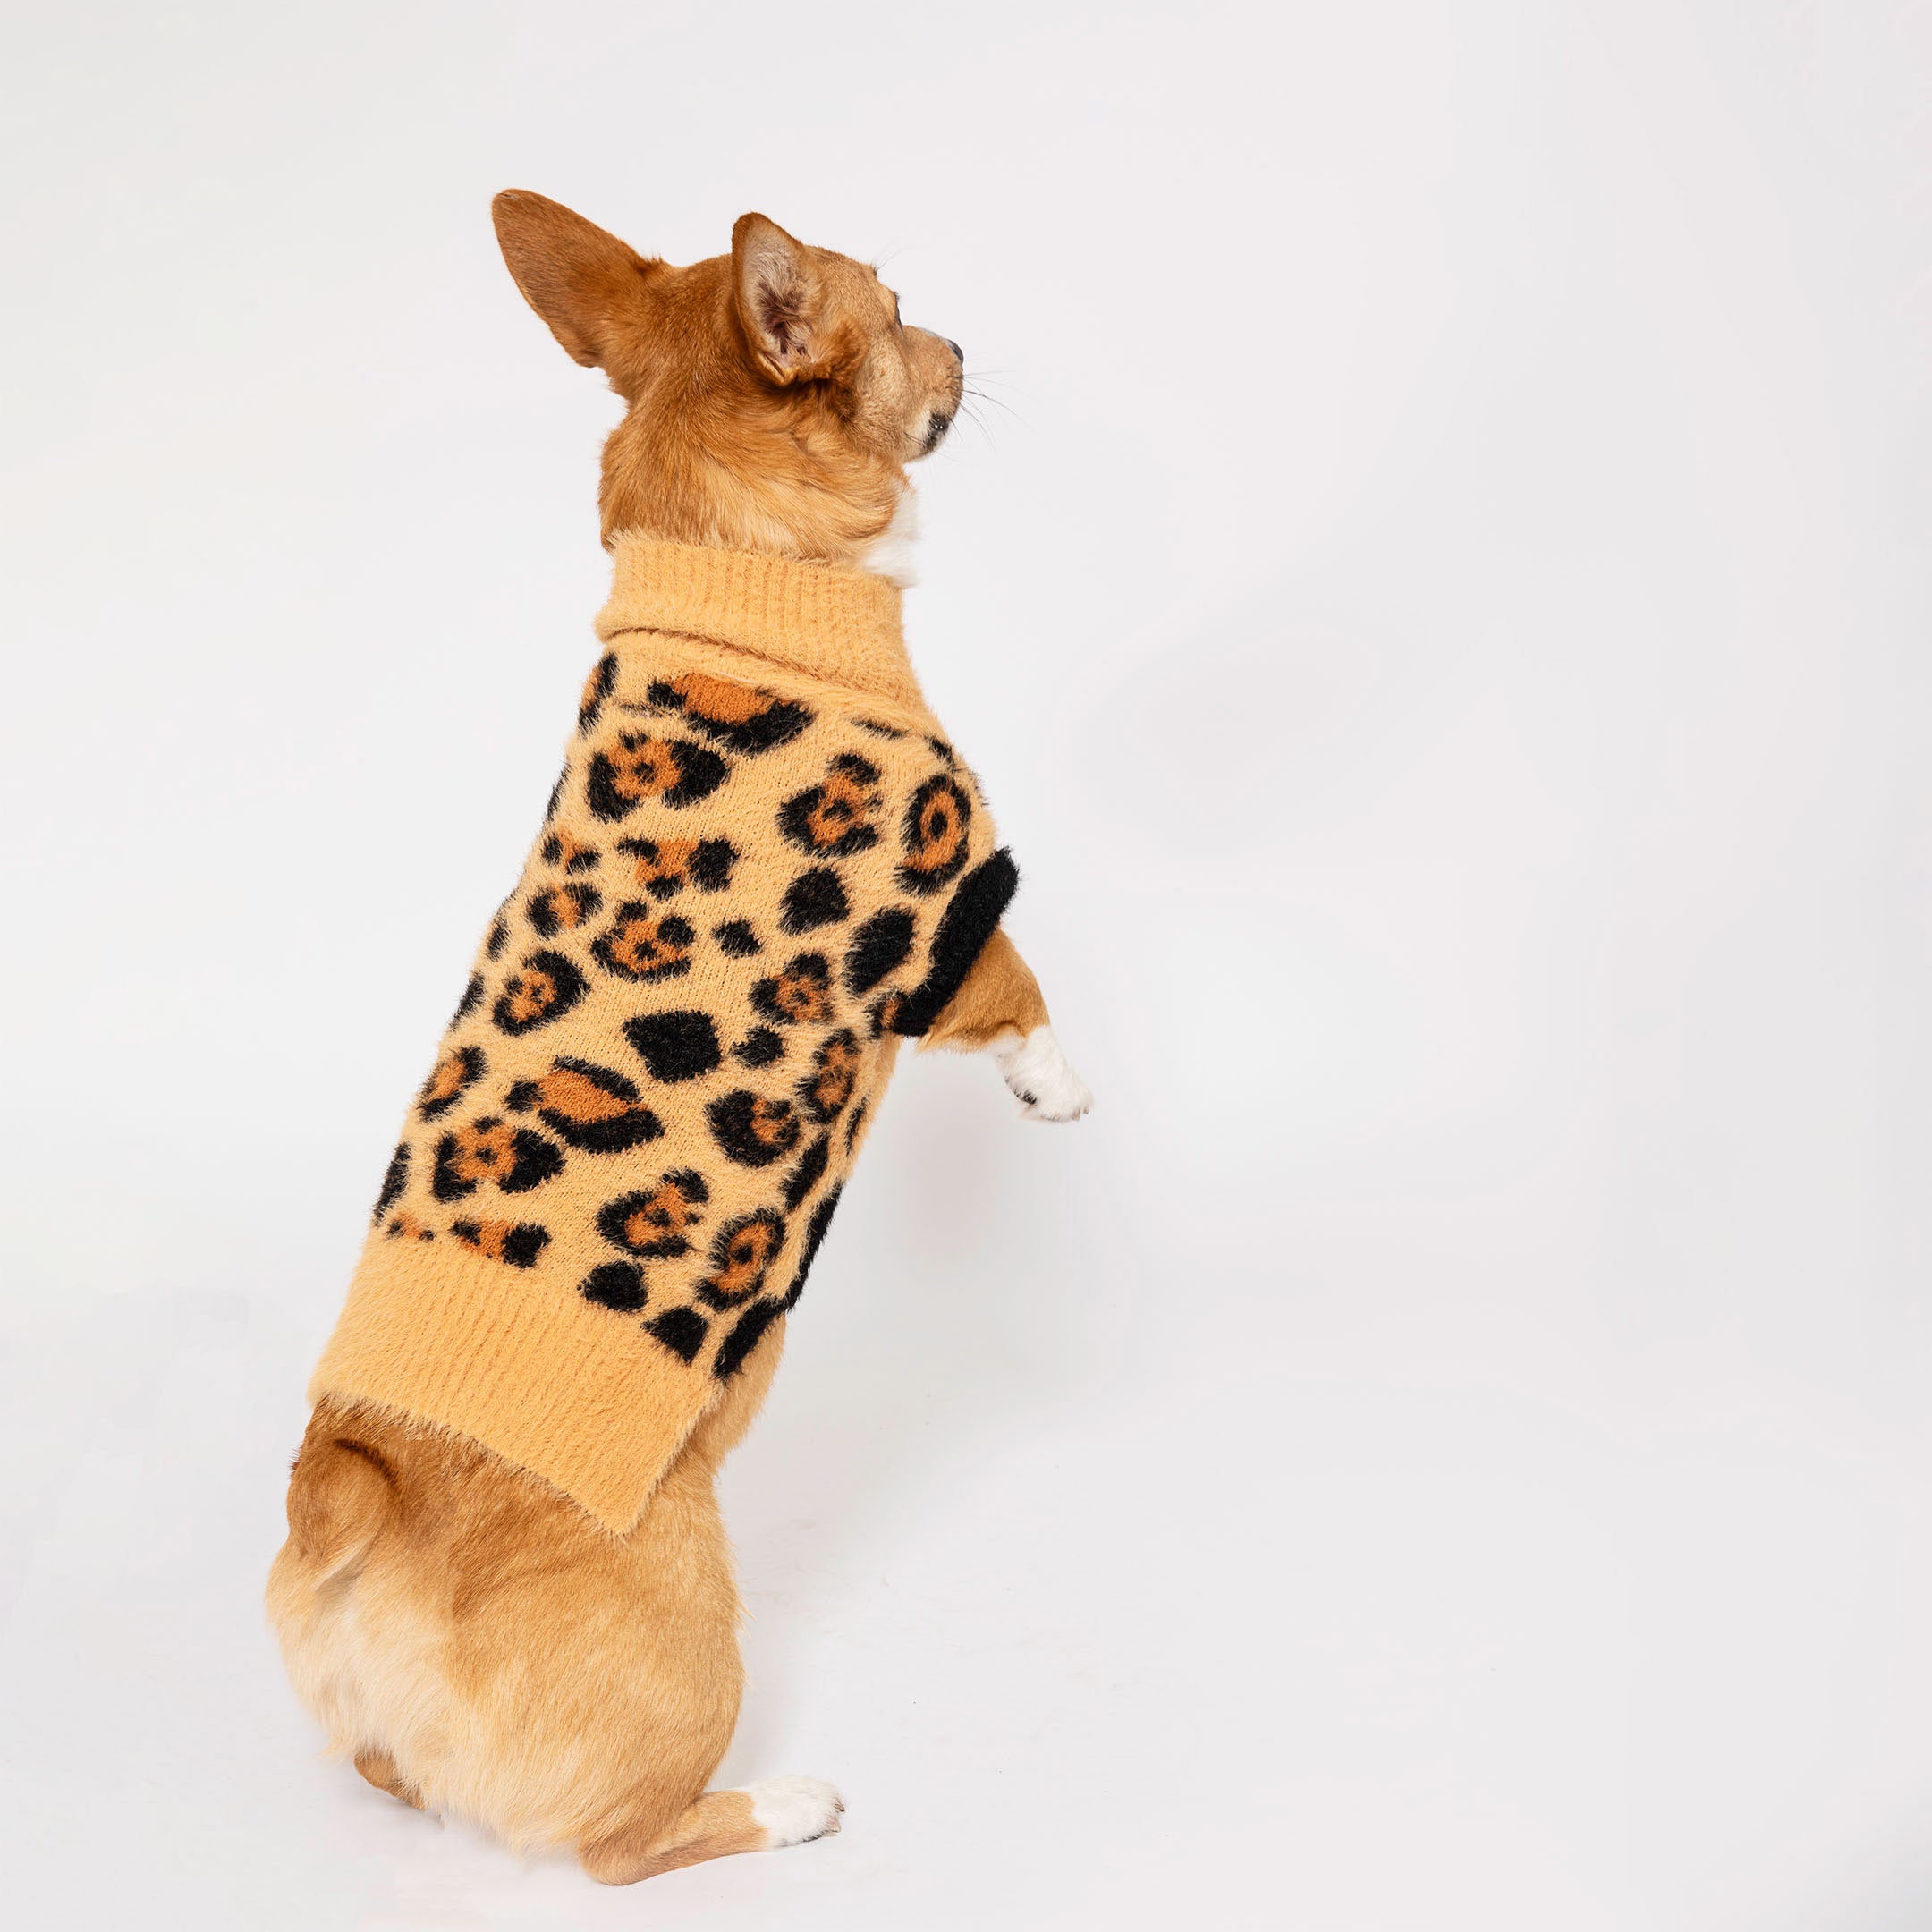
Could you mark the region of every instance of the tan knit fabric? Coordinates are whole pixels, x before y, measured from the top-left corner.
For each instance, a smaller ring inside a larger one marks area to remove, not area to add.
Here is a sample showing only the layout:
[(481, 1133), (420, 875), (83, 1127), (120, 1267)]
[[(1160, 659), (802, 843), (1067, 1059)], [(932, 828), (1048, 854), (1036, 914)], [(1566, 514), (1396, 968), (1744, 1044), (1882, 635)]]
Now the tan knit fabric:
[(795, 1304), (902, 1037), (926, 1031), (996, 925), (1015, 882), (973, 781), (924, 705), (902, 645), (896, 589), (858, 573), (709, 549), (625, 538), (565, 767), (521, 880), (492, 924), (436, 1060), (405, 1122), (343, 1313), (309, 1390), (380, 1402), (459, 1430), (555, 1485), (614, 1531), (629, 1530), (691, 1428)]

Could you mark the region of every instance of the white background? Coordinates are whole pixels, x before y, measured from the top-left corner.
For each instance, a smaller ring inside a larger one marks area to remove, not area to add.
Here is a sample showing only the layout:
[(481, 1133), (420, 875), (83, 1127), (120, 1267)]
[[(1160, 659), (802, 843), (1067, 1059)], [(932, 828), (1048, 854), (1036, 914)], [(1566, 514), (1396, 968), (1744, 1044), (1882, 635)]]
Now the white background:
[[(1858, 3), (850, 6), (199, 4), (19, 9), (5, 66), (4, 1053), (5, 1914), (10, 1927), (238, 1929), (1293, 1928), (1293, 1932), (1911, 1932), (1932, 1923), (1932, 1333), (1926, 1312), (1928, 437), (1932, 28), (1924, 6)], [(992, 399), (921, 473), (928, 540), (908, 622), (929, 693), (983, 776), (1028, 876), (1013, 922), (1100, 1108), (1076, 1130), (1023, 1129), (984, 1063), (909, 1063), (828, 1245), (767, 1415), (724, 1482), (750, 1606), (752, 1690), (726, 1775), (822, 1774), (846, 1791), (843, 1837), (609, 1892), (402, 1809), (316, 1754), (258, 1612), (307, 1373), (336, 1309), (395, 1122), (551, 782), (607, 580), (592, 507), (597, 445), (618, 405), (529, 315), (496, 259), (486, 205), (499, 186), (538, 188), (674, 261), (720, 251), (745, 208), (886, 267), (909, 317), (961, 339)]]

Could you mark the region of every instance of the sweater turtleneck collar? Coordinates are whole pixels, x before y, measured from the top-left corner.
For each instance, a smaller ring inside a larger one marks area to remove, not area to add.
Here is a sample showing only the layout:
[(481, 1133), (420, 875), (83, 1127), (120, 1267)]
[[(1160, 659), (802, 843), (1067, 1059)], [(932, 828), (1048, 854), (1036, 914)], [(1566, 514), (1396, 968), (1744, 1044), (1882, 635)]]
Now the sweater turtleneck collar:
[(899, 588), (867, 573), (753, 553), (623, 536), (614, 546), (614, 572), (611, 597), (596, 621), (597, 635), (607, 644), (629, 632), (667, 632), (693, 637), (749, 653), (819, 679), (916, 707), (923, 703), (903, 641)]

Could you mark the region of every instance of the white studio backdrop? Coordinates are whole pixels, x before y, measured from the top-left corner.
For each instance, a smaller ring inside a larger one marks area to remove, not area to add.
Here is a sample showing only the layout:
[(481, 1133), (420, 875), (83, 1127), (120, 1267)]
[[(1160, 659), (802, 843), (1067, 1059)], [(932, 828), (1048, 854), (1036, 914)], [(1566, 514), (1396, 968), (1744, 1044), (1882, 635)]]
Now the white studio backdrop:
[[(1932, 1343), (1926, 1316), (1928, 419), (1932, 21), (1922, 4), (1577, 4), (982, 7), (212, 4), (16, 9), (5, 63), (4, 894), (4, 1707), (8, 1922), (42, 1928), (1157, 1928), (1300, 1932), (1910, 1932), (1932, 1921)], [(982, 775), (1027, 876), (1012, 922), (1100, 1107), (1075, 1130), (1021, 1128), (986, 1065), (909, 1063), (826, 1250), (767, 1415), (726, 1477), (755, 1682), (726, 1774), (828, 1775), (851, 1805), (841, 1838), (610, 1892), (401, 1809), (317, 1756), (258, 1613), (308, 1369), (333, 1318), (397, 1118), (548, 789), (606, 583), (592, 504), (597, 447), (618, 405), (526, 312), (494, 252), (487, 198), (534, 187), (675, 261), (719, 251), (744, 208), (886, 267), (910, 317), (961, 340), (989, 399), (920, 475), (927, 538), (908, 623), (928, 691)]]

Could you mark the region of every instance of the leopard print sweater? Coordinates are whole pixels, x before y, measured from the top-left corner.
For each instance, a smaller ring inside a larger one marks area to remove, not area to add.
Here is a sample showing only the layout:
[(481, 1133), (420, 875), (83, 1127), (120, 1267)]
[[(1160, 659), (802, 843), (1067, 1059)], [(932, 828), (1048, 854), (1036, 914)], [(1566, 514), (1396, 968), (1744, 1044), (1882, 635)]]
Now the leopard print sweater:
[(925, 1032), (995, 929), (1017, 882), (973, 779), (924, 705), (902, 646), (897, 590), (860, 574), (723, 551), (625, 539), (565, 765), (519, 884), (495, 919), (390, 1162), (348, 1301), (309, 1392), (372, 1400), (460, 1431), (554, 1484), (614, 1531), (628, 1530), (689, 1431), (798, 1302), (902, 1038)]

